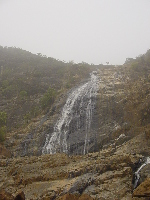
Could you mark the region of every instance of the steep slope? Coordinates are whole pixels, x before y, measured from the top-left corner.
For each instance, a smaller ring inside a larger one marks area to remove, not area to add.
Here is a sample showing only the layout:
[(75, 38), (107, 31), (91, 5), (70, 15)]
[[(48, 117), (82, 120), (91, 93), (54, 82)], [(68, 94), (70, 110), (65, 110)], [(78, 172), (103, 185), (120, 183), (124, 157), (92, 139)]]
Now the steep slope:
[[(95, 66), (71, 65), (68, 67), (63, 67), (63, 72), (64, 76), (57, 76), (55, 72), (55, 66), (53, 73), (55, 78), (60, 78), (60, 84), (50, 85), (53, 90), (58, 91), (56, 98), (49, 107), (40, 108), (42, 113), (29, 120), (25, 126), (7, 133), (7, 137), (3, 144), (8, 148), (1, 147), (2, 156), (0, 162), (0, 189), (2, 196), (6, 192), (16, 197), (19, 190), (23, 191), (27, 199), (97, 199), (144, 199), (148, 199), (150, 196), (145, 190), (150, 191), (149, 184), (150, 163), (145, 161), (150, 157), (150, 91), (150, 50), (147, 53), (135, 59), (127, 59), (127, 61), (122, 67), (104, 66)], [(72, 151), (61, 153), (42, 155), (42, 151), (48, 134), (50, 139), (58, 120), (62, 115), (64, 106), (67, 111), (65, 119), (69, 120), (70, 125), (65, 126), (61, 125), (61, 130), (69, 131), (70, 137), (66, 138), (67, 145), (72, 142)], [(85, 98), (85, 106), (82, 113), (90, 119), (90, 115), (86, 114), (86, 109), (93, 113), (88, 131), (81, 128), (75, 111), (79, 112), (78, 107), (81, 103), (82, 94)], [(85, 87), (87, 92), (82, 91), (82, 87), (90, 81), (89, 74), (93, 70), (97, 69), (98, 85), (97, 93), (93, 97), (85, 94), (90, 94), (95, 83), (89, 84), (89, 87)], [(69, 76), (77, 78), (68, 88), (68, 84), (61, 92), (60, 86), (65, 82), (69, 72), (73, 75)], [(79, 92), (81, 97), (78, 98), (72, 97), (67, 106), (72, 103), (71, 109), (67, 110), (65, 106), (70, 94), (75, 95), (73, 91)], [(2, 111), (9, 111), (7, 99), (3, 103)], [(84, 155), (85, 140), (87, 141), (86, 150)], [(88, 108), (92, 108), (92, 100), (94, 100), (93, 110)], [(80, 69), (87, 71), (80, 74)], [(45, 93), (40, 92), (40, 99)], [(79, 136), (82, 130), (84, 137)], [(45, 62), (48, 58), (40, 58)], [(91, 136), (86, 140), (86, 134)], [(77, 145), (79, 138), (82, 142)], [(16, 100), (16, 105), (19, 105), (18, 100)], [(2, 75), (0, 81), (4, 81)], [(3, 89), (1, 89), (1, 95), (3, 95)], [(16, 73), (14, 73), (15, 79), (17, 78)], [(81, 129), (77, 129), (77, 123), (79, 128)], [(81, 94), (78, 89), (81, 89)], [(82, 149), (81, 153), (78, 151)], [(77, 98), (77, 104), (75, 103)]]
[(9, 131), (14, 130), (14, 128), (18, 128), (29, 122), (33, 118), (37, 116), (45, 110), (50, 108), (54, 101), (50, 97), (48, 88), (52, 88), (55, 92), (55, 99), (62, 94), (67, 92), (67, 90), (74, 86), (82, 80), (88, 77), (90, 72), (92, 71), (91, 66), (85, 63), (75, 64), (73, 62), (67, 63), (57, 60), (53, 58), (48, 58), (40, 54), (36, 55), (24, 50), (15, 48), (7, 47), (9, 48), (0, 46), (0, 100), (1, 98), (0, 106), (0, 110), (7, 112), (7, 127)]

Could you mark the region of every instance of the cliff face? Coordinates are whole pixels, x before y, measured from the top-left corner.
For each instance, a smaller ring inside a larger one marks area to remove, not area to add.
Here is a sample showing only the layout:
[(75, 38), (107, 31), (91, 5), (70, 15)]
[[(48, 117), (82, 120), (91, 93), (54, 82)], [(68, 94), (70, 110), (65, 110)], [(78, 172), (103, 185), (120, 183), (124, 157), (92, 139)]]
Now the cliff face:
[[(124, 99), (127, 92), (124, 88), (126, 78), (120, 69), (111, 67), (104, 69), (97, 69), (96, 74), (96, 82), (94, 83), (92, 79), (88, 79), (83, 83), (70, 90), (66, 95), (61, 95), (54, 103), (52, 107), (47, 114), (33, 120), (26, 128), (19, 131), (11, 132), (11, 143), (7, 143), (8, 148), (13, 149), (14, 156), (19, 156), (41, 155), (42, 153), (48, 153), (52, 147), (54, 148), (50, 151), (61, 152), (65, 152), (69, 155), (79, 154), (81, 155), (90, 152), (94, 152), (108, 147), (111, 145), (115, 146), (129, 140), (133, 136), (128, 134), (126, 129), (130, 130), (130, 124), (124, 120)], [(66, 132), (66, 142), (67, 150), (64, 149), (64, 136)], [(51, 139), (53, 135), (53, 142)], [(55, 133), (57, 137), (54, 137)]]
[[(134, 61), (127, 63), (123, 67), (104, 66), (96, 66), (92, 67), (86, 66), (69, 66), (62, 71), (63, 78), (59, 74), (60, 66), (55, 66), (58, 69), (57, 74), (54, 68), (44, 66), (48, 59), (42, 58), (43, 65), (47, 73), (44, 77), (48, 77), (48, 69), (50, 69), (50, 74), (56, 78), (60, 77), (58, 83), (54, 81), (38, 83), (45, 91), (48, 87), (47, 83), (51, 85), (55, 82), (53, 89), (58, 92), (56, 97), (52, 104), (42, 110), (40, 100), (46, 92), (37, 92), (35, 96), (31, 95), (20, 100), (20, 96), (6, 98), (6, 90), (9, 86), (4, 81), (2, 76), (0, 82), (6, 85), (1, 87), (0, 94), (3, 100), (1, 105), (2, 111), (8, 112), (8, 121), (11, 117), (10, 108), (13, 112), (17, 107), (25, 113), (24, 109), (26, 104), (30, 104), (31, 98), (33, 104), (39, 105), (40, 112), (32, 116), (24, 123), (25, 119), (21, 118), (21, 125), (17, 129), (10, 124), (19, 120), (18, 116), (21, 116), (20, 111), (11, 122), (7, 122), (13, 127), (12, 131), (8, 131), (6, 139), (0, 146), (0, 198), (4, 199), (13, 199), (17, 196), (18, 192), (27, 199), (123, 199), (135, 199), (139, 198), (144, 199), (149, 198), (149, 178), (150, 164), (145, 162), (150, 156), (150, 100), (149, 96), (150, 92), (149, 65), (146, 54), (142, 61), (138, 58)], [(29, 82), (23, 78), (22, 83), (28, 83), (31, 87), (31, 80), (36, 73), (34, 71)], [(12, 99), (15, 101), (15, 106), (11, 109)], [(11, 80), (12, 82), (17, 78), (15, 73)], [(90, 78), (89, 72), (96, 71), (92, 73), (94, 77)], [(65, 78), (69, 75), (73, 82)], [(139, 68), (139, 62), (144, 69)], [(23, 106), (18, 107), (21, 101)], [(39, 66), (37, 69), (42, 73)], [(57, 154), (50, 155), (49, 152)], [(72, 71), (73, 67), (77, 70)], [(43, 80), (43, 76), (40, 75), (41, 79)], [(31, 91), (29, 87), (27, 92)], [(5, 103), (4, 98), (6, 99), (7, 104)], [(30, 112), (30, 107), (27, 106)], [(83, 73), (86, 68), (87, 71)]]

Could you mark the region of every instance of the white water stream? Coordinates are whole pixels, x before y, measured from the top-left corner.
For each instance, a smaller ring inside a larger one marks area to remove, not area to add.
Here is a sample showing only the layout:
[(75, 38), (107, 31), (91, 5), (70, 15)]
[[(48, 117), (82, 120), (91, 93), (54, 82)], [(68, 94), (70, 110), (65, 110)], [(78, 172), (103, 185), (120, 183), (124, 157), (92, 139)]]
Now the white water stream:
[(136, 177), (134, 184), (134, 188), (136, 188), (139, 180), (140, 178), (140, 172), (142, 168), (148, 164), (150, 164), (150, 157), (147, 157), (146, 162), (141, 165), (135, 173), (135, 177)]
[(59, 151), (60, 152), (68, 153), (68, 149), (67, 138), (69, 130), (69, 126), (71, 121), (76, 118), (76, 126), (78, 131), (80, 131), (81, 123), (82, 123), (81, 119), (84, 111), (85, 115), (85, 138), (84, 145), (83, 154), (88, 153), (89, 137), (89, 133), (91, 125), (92, 116), (92, 112), (94, 108), (95, 102), (93, 99), (97, 96), (98, 86), (99, 80), (97, 76), (97, 72), (95, 71), (90, 74), (91, 77), (90, 80), (86, 83), (73, 90), (69, 95), (63, 108), (61, 114), (60, 118), (57, 121), (54, 127), (54, 132), (51, 134), (47, 134), (45, 144), (42, 150), (43, 155), (44, 154), (49, 153), (49, 154), (53, 154)]

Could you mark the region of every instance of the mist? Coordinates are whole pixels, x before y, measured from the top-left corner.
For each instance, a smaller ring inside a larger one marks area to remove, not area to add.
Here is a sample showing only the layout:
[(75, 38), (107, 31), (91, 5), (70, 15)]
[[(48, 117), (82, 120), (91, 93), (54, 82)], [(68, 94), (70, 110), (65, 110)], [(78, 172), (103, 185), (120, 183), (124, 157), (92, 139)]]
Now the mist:
[(123, 64), (128, 57), (135, 57), (147, 51), (150, 46), (150, 25), (149, 21), (150, 17), (150, 0), (128, 0), (124, 1), (118, 0), (71, 0), (14, 0), (0, 0), (0, 45), (5, 46), (15, 46), (29, 51), (36, 54), (40, 52), (43, 55), (65, 61), (84, 62), (96, 64), (104, 64), (108, 62), (112, 64)]

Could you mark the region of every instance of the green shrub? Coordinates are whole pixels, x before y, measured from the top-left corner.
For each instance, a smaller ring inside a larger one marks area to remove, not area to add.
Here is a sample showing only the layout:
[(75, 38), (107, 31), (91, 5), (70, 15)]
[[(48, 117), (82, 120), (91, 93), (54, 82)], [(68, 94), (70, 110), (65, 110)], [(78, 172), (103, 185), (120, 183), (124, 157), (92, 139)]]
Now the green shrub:
[(30, 113), (32, 117), (36, 117), (39, 113), (40, 111), (39, 107), (36, 106), (32, 108), (30, 112)]
[(41, 102), (41, 105), (43, 109), (47, 107), (52, 105), (53, 104), (56, 97), (56, 92), (53, 88), (49, 87), (48, 91), (45, 93), (40, 102)]
[(0, 127), (2, 127), (6, 125), (7, 115), (5, 112), (0, 112)]
[(5, 140), (6, 132), (6, 127), (4, 126), (5, 127), (1, 127), (0, 130), (0, 142), (3, 142)]
[(0, 112), (0, 142), (4, 141), (5, 140), (6, 132), (6, 127), (5, 124), (6, 126), (7, 114), (4, 112)]
[(3, 89), (2, 92), (2, 93), (5, 97), (10, 98), (16, 94), (16, 87), (13, 85), (9, 85), (9, 86)]
[(19, 95), (22, 100), (26, 99), (27, 95), (27, 92), (25, 91), (21, 91), (19, 94)]
[(30, 113), (27, 113), (24, 117), (25, 123), (27, 124), (31, 118), (31, 117)]
[(2, 83), (2, 87), (5, 88), (6, 88), (10, 85), (9, 84), (8, 80), (4, 80)]

